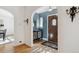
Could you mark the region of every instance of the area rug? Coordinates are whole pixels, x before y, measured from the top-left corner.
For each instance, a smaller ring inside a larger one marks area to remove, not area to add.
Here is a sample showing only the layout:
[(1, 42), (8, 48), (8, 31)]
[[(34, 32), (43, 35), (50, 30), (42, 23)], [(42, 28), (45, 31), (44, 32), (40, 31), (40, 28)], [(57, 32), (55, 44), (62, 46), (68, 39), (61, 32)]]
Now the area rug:
[(57, 50), (43, 45), (39, 47), (33, 47), (31, 54), (32, 53), (57, 53), (59, 51)]
[(46, 41), (42, 43), (43, 45), (53, 48), (57, 50), (58, 48), (57, 44), (51, 43), (53, 42)]

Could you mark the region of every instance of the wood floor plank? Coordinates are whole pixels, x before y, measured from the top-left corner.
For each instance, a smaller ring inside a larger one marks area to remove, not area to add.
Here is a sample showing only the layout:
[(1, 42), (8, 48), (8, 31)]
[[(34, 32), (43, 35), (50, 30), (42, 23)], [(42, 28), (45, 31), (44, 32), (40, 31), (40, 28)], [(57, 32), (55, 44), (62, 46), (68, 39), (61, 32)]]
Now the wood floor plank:
[(14, 47), (15, 53), (26, 53), (27, 51), (27, 53), (31, 51), (32, 50), (31, 47), (25, 44), (20, 44), (22, 45), (16, 46)]

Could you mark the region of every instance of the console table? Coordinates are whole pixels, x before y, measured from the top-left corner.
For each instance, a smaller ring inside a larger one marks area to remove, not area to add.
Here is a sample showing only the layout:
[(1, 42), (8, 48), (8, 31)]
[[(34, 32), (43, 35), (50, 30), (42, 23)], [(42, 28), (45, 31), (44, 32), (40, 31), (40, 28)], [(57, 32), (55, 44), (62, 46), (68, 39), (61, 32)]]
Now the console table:
[(34, 31), (33, 32), (33, 39), (38, 39), (42, 38), (42, 31), (38, 30)]

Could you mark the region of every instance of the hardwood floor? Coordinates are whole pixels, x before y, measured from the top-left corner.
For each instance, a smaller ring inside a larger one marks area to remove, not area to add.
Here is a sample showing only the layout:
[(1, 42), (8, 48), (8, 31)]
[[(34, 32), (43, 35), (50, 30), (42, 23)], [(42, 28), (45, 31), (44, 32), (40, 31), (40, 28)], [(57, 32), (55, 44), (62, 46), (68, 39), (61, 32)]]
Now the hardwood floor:
[(15, 53), (27, 53), (25, 52), (30, 53), (32, 49), (30, 48), (32, 47), (27, 46), (29, 45), (24, 44), (14, 47)]
[(47, 53), (48, 52), (53, 53), (57, 53), (57, 50), (51, 48), (43, 45), (41, 43), (44, 41), (38, 41), (40, 42), (36, 41), (36, 43), (35, 41), (32, 48), (27, 45), (23, 44), (18, 46), (14, 46), (13, 47), (14, 43), (9, 43), (1, 45), (0, 46), (0, 53)]
[(17, 46), (14, 47), (11, 43), (8, 44), (0, 45), (0, 53), (30, 53), (32, 49), (32, 48), (24, 44)]

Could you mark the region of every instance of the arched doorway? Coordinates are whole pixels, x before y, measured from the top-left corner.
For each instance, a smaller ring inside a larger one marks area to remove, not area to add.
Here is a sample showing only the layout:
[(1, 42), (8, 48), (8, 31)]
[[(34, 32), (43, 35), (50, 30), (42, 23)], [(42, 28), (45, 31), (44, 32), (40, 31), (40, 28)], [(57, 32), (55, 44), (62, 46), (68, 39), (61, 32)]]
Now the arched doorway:
[[(2, 31), (6, 30), (5, 34), (4, 32), (5, 36), (5, 37), (4, 41), (2, 37), (0, 39), (0, 44), (3, 44), (8, 43), (12, 41), (14, 41), (15, 37), (14, 36), (14, 15), (10, 12), (6, 10), (2, 9), (0, 9), (0, 31)], [(0, 35), (1, 35), (1, 34), (0, 33)]]
[[(56, 7), (52, 7), (47, 6), (43, 7), (38, 8), (40, 9), (35, 10), (33, 14), (32, 15), (32, 44), (34, 44), (34, 39), (36, 39), (36, 42), (40, 42), (38, 41), (42, 40), (42, 42), (49, 41), (49, 37), (48, 26), (48, 16), (51, 15), (57, 15), (57, 11)], [(58, 48), (57, 46), (56, 48)], [(58, 43), (58, 42), (57, 41), (57, 43)], [(49, 44), (49, 43), (48, 42), (48, 44)]]

